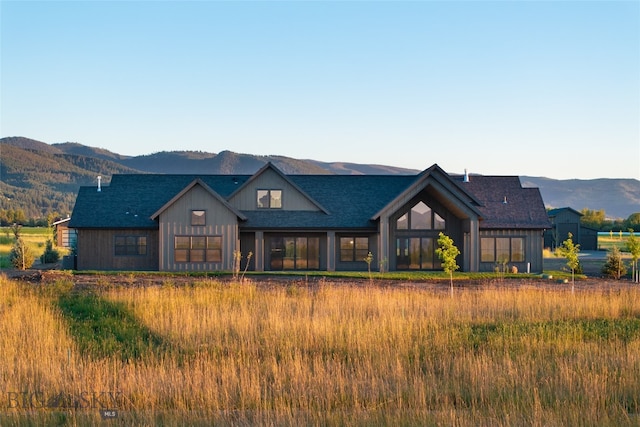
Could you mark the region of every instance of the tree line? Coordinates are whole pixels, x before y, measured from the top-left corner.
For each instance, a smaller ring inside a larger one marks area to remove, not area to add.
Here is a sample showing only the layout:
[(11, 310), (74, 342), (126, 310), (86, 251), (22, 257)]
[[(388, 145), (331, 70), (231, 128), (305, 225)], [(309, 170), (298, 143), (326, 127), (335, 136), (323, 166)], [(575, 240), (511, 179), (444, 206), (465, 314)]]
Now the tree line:
[(633, 213), (626, 219), (611, 219), (607, 218), (604, 210), (593, 210), (585, 208), (580, 211), (582, 215), (581, 220), (581, 225), (600, 231), (625, 231), (632, 229), (635, 231), (640, 231), (640, 212)]

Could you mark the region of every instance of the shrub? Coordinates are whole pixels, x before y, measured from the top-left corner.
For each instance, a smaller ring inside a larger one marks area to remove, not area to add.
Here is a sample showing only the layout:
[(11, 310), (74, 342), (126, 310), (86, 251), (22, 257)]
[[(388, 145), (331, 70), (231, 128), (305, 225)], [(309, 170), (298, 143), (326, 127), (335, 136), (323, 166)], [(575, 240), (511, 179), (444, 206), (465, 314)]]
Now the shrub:
[(626, 268), (624, 265), (620, 251), (617, 246), (613, 246), (611, 252), (610, 250), (607, 256), (607, 260), (603, 267), (602, 272), (607, 275), (614, 278), (619, 280), (621, 276), (626, 275)]
[(22, 238), (18, 238), (15, 243), (10, 252), (9, 257), (11, 263), (16, 269), (23, 270), (30, 268), (33, 264), (35, 259), (34, 255), (30, 249), (26, 244)]
[(59, 261), (60, 257), (59, 251), (53, 248), (53, 243), (51, 239), (48, 239), (46, 243), (46, 247), (44, 252), (40, 259), (42, 263), (54, 263)]

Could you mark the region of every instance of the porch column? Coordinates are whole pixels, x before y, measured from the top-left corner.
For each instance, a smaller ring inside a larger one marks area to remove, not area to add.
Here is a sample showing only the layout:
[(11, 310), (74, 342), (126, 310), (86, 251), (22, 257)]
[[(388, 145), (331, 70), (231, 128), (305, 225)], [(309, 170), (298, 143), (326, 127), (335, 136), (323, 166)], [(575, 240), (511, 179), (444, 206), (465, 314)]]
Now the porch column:
[(336, 256), (335, 254), (336, 250), (336, 242), (335, 231), (327, 231), (327, 246), (326, 253), (327, 265), (326, 267), (327, 271), (335, 271), (336, 266), (335, 262)]
[(255, 267), (255, 271), (260, 271), (260, 272), (264, 271), (264, 233), (261, 231), (256, 231), (255, 234), (255, 245), (254, 243), (255, 251), (254, 257)]
[(479, 272), (480, 249), (479, 228), (479, 222), (477, 218), (470, 218), (469, 221), (468, 247), (469, 267), (468, 271), (473, 272)]

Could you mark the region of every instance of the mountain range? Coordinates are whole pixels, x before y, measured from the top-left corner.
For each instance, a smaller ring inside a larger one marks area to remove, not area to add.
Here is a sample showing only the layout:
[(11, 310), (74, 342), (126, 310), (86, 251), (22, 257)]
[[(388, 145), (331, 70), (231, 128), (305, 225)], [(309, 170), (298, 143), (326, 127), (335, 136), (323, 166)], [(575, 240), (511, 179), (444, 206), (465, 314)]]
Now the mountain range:
[[(286, 174), (414, 174), (419, 171), (390, 166), (335, 162), (329, 163), (306, 159), (302, 160), (281, 156), (261, 156), (224, 151), (216, 154), (198, 151), (183, 151), (161, 152), (140, 156), (125, 156), (107, 150), (70, 142), (50, 144), (23, 137), (6, 137), (0, 139), (0, 210), (21, 209), (29, 218), (41, 218), (52, 212), (64, 215), (71, 213), (79, 185), (97, 185), (97, 176), (102, 176), (102, 184), (108, 185), (111, 175), (122, 173), (211, 174), (252, 174), (269, 161)], [(626, 218), (633, 213), (640, 212), (640, 180), (624, 179), (559, 180), (542, 177), (520, 176), (523, 186), (539, 188), (547, 208), (570, 207), (579, 211), (584, 208), (604, 211), (609, 218)]]

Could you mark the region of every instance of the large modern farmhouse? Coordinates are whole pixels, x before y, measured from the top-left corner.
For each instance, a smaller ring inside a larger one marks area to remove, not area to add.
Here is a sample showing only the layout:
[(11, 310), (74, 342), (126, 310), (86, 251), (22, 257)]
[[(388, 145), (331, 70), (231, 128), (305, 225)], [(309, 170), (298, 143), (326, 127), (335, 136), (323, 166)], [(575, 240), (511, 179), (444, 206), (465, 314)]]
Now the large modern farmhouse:
[(542, 272), (543, 232), (550, 224), (539, 190), (535, 188), (523, 188), (517, 176), (450, 176), (436, 164), (416, 175), (286, 175), (269, 162), (253, 175), (113, 175), (110, 185), (102, 187), (81, 187), (69, 226), (77, 230), (77, 269), (114, 270), (208, 271), (233, 270), (235, 255), (242, 254), (243, 269), (251, 252), (248, 269), (258, 271), (299, 270), (352, 271), (368, 269), (365, 259), (370, 251), (373, 258), (371, 269), (400, 270), (439, 270), (440, 264), (435, 252), (440, 231), (451, 237), (461, 252), (458, 263), (463, 271), (493, 271), (496, 265), (506, 263), (523, 271)]

